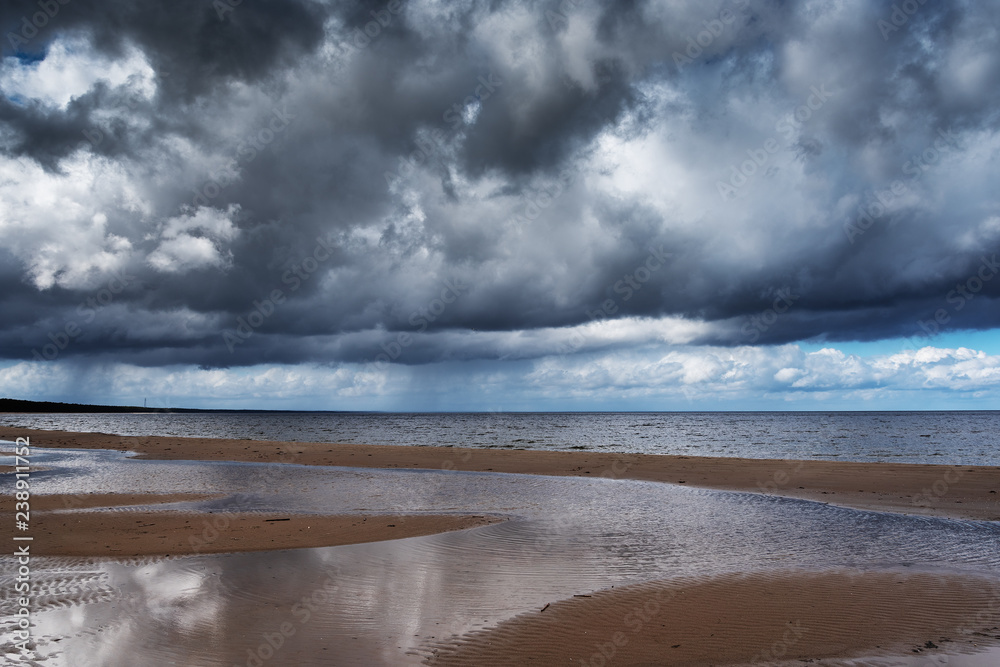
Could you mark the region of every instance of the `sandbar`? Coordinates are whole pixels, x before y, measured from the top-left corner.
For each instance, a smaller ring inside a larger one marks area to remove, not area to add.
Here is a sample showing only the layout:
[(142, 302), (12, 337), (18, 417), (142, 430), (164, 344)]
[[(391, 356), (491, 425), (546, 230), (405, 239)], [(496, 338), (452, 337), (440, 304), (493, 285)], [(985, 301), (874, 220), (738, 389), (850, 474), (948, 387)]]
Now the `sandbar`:
[(512, 450), (441, 447), (342, 444), (145, 436), (125, 436), (1, 427), (0, 438), (30, 437), (33, 446), (46, 447), (99, 448), (136, 452), (139, 457), (163, 460), (215, 460), (383, 468), (411, 468), (633, 479), (688, 485), (714, 489), (767, 493), (861, 509), (990, 521), (1000, 520), (1000, 467), (984, 466), (851, 462), (845, 461), (756, 459), (564, 451)]

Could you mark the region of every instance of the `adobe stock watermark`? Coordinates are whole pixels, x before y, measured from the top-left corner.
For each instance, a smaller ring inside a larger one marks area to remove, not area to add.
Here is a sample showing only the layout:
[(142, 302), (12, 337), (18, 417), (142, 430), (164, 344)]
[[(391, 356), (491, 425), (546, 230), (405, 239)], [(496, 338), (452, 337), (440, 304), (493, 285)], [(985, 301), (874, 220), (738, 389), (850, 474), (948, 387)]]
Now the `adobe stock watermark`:
[[(611, 286), (614, 292), (622, 295), (622, 302), (627, 301), (651, 279), (653, 273), (663, 266), (673, 254), (665, 252), (662, 243), (657, 247), (647, 246), (650, 255), (630, 273), (625, 275)], [(574, 353), (583, 348), (586, 343), (586, 338), (575, 326), (571, 331), (569, 339), (562, 341), (556, 346), (555, 353), (561, 355)], [(590, 321), (608, 318), (618, 313), (619, 309), (617, 298), (606, 298), (595, 310), (585, 309), (585, 313)]]
[[(579, 534), (579, 517), (571, 514), (563, 514), (552, 517), (551, 523), (546, 526), (546, 532), (530, 542), (522, 543), (521, 552), (525, 554), (541, 554), (551, 552), (557, 545), (557, 541), (568, 539), (574, 542)], [(634, 454), (616, 453), (613, 462), (605, 469), (595, 476), (585, 474), (572, 473), (578, 476), (614, 480), (623, 478), (631, 468), (637, 464), (638, 457)]]
[[(453, 303), (470, 288), (459, 279), (453, 278), (444, 280), (440, 296), (431, 300), (426, 306), (413, 311), (408, 320), (411, 326), (415, 327), (415, 333), (422, 333), (446, 311), (449, 305)], [(413, 344), (413, 335), (409, 332), (398, 332), (395, 339), (387, 343), (383, 342), (380, 346), (384, 352), (377, 354), (373, 363), (380, 371), (388, 364), (400, 357), (404, 349)]]
[(594, 652), (587, 658), (577, 658), (581, 667), (601, 667), (616, 664), (613, 660), (620, 650), (629, 644), (630, 636), (638, 636), (648, 624), (652, 623), (665, 609), (664, 605), (671, 601), (676, 595), (675, 590), (668, 590), (658, 589), (650, 599), (646, 600), (640, 605), (636, 605), (622, 617), (621, 624), (630, 632), (617, 631), (608, 636), (607, 641), (594, 644)]
[(922, 5), (926, 4), (927, 0), (904, 0), (903, 2), (892, 5), (892, 11), (889, 16), (888, 20), (883, 19), (879, 19), (876, 24), (882, 35), (883, 40), (887, 42), (892, 34), (899, 31), (909, 22), (910, 18), (919, 10)]
[(911, 505), (915, 507), (925, 508), (933, 504), (935, 500), (944, 496), (948, 493), (952, 485), (956, 484), (965, 474), (965, 470), (958, 466), (955, 466), (950, 469), (945, 471), (940, 479), (936, 480), (929, 488), (923, 488), (920, 493), (911, 499)]
[[(957, 313), (961, 311), (969, 301), (973, 300), (986, 284), (992, 280), (1000, 271), (1000, 263), (995, 252), (991, 257), (982, 256), (980, 265), (975, 273), (964, 281), (955, 284), (955, 288), (949, 291), (945, 297), (946, 303), (950, 304), (952, 312)], [(911, 338), (922, 342), (928, 340), (938, 334), (944, 325), (948, 324), (952, 318), (952, 314), (944, 307), (938, 309), (926, 320), (917, 320), (917, 325), (922, 329)], [(910, 347), (913, 341), (909, 341), (903, 349), (914, 349), (919, 346)]]
[(58, 15), (61, 6), (67, 5), (72, 0), (38, 0), (37, 5), (41, 9), (30, 16), (26, 15), (22, 16), (19, 32), (8, 32), (6, 36), (14, 52), (19, 52), (21, 46), (27, 44)]
[[(703, 55), (705, 49), (709, 48), (728, 28), (736, 22), (737, 16), (735, 12), (728, 8), (723, 8), (715, 18), (705, 20), (701, 22), (705, 29), (693, 36), (687, 36), (687, 46), (683, 53), (675, 50), (672, 55), (674, 62), (679, 72), (683, 67), (693, 64), (696, 59)], [(738, 5), (741, 10), (745, 10), (750, 5), (750, 0), (732, 0), (732, 4)]]
[[(427, 136), (419, 136), (413, 140), (417, 148), (407, 155), (399, 157), (399, 165), (395, 171), (385, 171), (384, 176), (387, 186), (391, 188), (397, 180), (410, 176), (419, 167), (428, 162), (440, 152), (444, 150), (449, 134), (440, 128), (433, 128), (427, 132)], [(442, 114), (442, 120), (450, 126), (453, 135), (465, 121), (466, 114), (478, 104), (481, 110), (482, 104), (496, 93), (504, 84), (501, 77), (491, 71), (487, 74), (479, 76), (472, 94), (446, 108)]]
[[(615, 293), (622, 295), (622, 302), (629, 301), (633, 295), (642, 289), (644, 284), (650, 280), (653, 273), (663, 266), (673, 254), (665, 252), (662, 244), (657, 247), (647, 246), (648, 254), (647, 258), (629, 274), (624, 275), (621, 279), (615, 282), (612, 288)], [(600, 304), (598, 308), (592, 311), (588, 309), (585, 314), (592, 320), (601, 319), (616, 314), (619, 309), (617, 298), (608, 298)]]
[[(95, 149), (103, 143), (106, 137), (106, 131), (94, 126), (93, 128), (86, 128), (80, 131), (91, 147)], [(130, 111), (135, 111), (138, 107), (142, 99), (136, 91), (131, 91), (125, 99), (114, 106), (113, 109), (118, 110), (126, 109)]]
[(554, 183), (549, 186), (543, 186), (528, 192), (524, 196), (524, 202), (520, 211), (512, 215), (505, 221), (505, 225), (509, 225), (515, 229), (520, 229), (539, 218), (542, 212), (550, 207), (560, 197), (566, 192), (566, 188), (573, 182), (573, 174), (569, 168), (561, 170)]
[(133, 275), (126, 273), (126, 269), (118, 269), (105, 284), (105, 286), (88, 297), (77, 306), (76, 313), (82, 320), (82, 326), (76, 319), (66, 320), (62, 328), (48, 332), (47, 336), (51, 342), (42, 346), (41, 351), (32, 348), (32, 357), (37, 361), (55, 360), (77, 338), (84, 332), (84, 327), (96, 319), (98, 311), (111, 304), (117, 295), (121, 294), (135, 279)]
[[(285, 290), (275, 287), (265, 298), (251, 302), (253, 307), (245, 317), (238, 315), (236, 329), (226, 329), (220, 334), (230, 353), (235, 352), (235, 348), (247, 340), (274, 315), (280, 305), (286, 302), (287, 296)], [(318, 237), (312, 253), (285, 271), (281, 278), (282, 285), (288, 285), (288, 294), (297, 291), (319, 269), (321, 264), (330, 259), (335, 248), (323, 239)]]
[(547, 21), (550, 27), (553, 31), (557, 31), (568, 26), (571, 11), (578, 8), (579, 4), (579, 0), (562, 0), (556, 10), (546, 10), (545, 15)]
[[(769, 162), (772, 156), (780, 151), (783, 146), (775, 135), (765, 140), (760, 147), (747, 149), (746, 153), (749, 158), (740, 163), (730, 166), (730, 176), (728, 181), (717, 181), (716, 186), (722, 201), (727, 201), (735, 196), (738, 190), (751, 181), (757, 172)], [(776, 132), (783, 136), (786, 145), (795, 138), (795, 133), (819, 111), (834, 94), (826, 88), (826, 83), (810, 87), (811, 92), (802, 105), (798, 106), (794, 111), (777, 121), (775, 128)]]
[(236, 172), (240, 166), (253, 162), (280, 134), (284, 133), (296, 115), (289, 112), (287, 108), (281, 109), (273, 108), (271, 112), (271, 117), (264, 126), (244, 137), (235, 149), (235, 156), (215, 172), (199, 187), (195, 188), (191, 204), (196, 208), (206, 206), (224, 190), (236, 181)]
[(780, 315), (786, 313), (801, 296), (793, 293), (790, 288), (786, 287), (776, 291), (774, 299), (770, 307), (751, 317), (741, 328), (741, 332), (744, 336), (749, 337), (751, 345), (759, 340), (760, 336), (776, 323)]
[(806, 628), (803, 628), (799, 619), (794, 622), (789, 621), (784, 624), (786, 628), (780, 640), (774, 641), (768, 649), (754, 655), (750, 660), (751, 664), (762, 662), (771, 663), (780, 659), (785, 656), (789, 649), (795, 645), (806, 632)]
[(779, 488), (783, 487), (791, 482), (795, 475), (801, 471), (805, 464), (803, 461), (787, 461), (788, 470), (778, 470), (772, 473), (771, 479), (766, 482), (757, 481), (757, 487), (760, 492), (770, 495), (777, 493)]
[(958, 148), (957, 137), (949, 130), (938, 130), (938, 136), (932, 144), (919, 153), (912, 155), (901, 167), (903, 175), (911, 177), (907, 180), (895, 179), (886, 190), (875, 190), (874, 195), (875, 199), (866, 205), (859, 205), (857, 211), (858, 215), (857, 220), (844, 223), (844, 230), (849, 242), (853, 245), (858, 237), (863, 235), (888, 213), (890, 204), (910, 191), (919, 180), (949, 152)]
[(228, 16), (228, 14), (233, 12), (235, 8), (242, 4), (243, 0), (213, 0), (212, 6), (220, 20), (225, 20)]
[[(270, 631), (263, 631), (260, 636), (260, 643), (255, 647), (247, 649), (246, 659), (243, 665), (234, 665), (234, 667), (262, 667), (277, 654), (300, 629), (310, 622), (314, 615), (324, 610), (339, 590), (337, 579), (341, 573), (339, 567), (334, 565), (325, 569), (326, 578), (308, 594), (302, 597), (291, 606), (290, 613), (295, 622), (287, 620), (275, 624)], [(280, 664), (286, 664), (283, 660)]]
[(442, 119), (449, 124), (453, 132), (457, 130), (464, 121), (466, 112), (477, 103), (481, 105), (485, 101), (492, 97), (504, 83), (501, 77), (491, 70), (486, 75), (482, 75), (477, 78), (477, 83), (471, 95), (466, 96), (462, 101), (453, 103), (442, 115)]
[(363, 27), (357, 27), (352, 34), (352, 39), (348, 41), (349, 45), (359, 49), (365, 49), (381, 34), (383, 30), (391, 25), (393, 18), (401, 13), (403, 9), (403, 0), (390, 0), (381, 10), (370, 10), (369, 15), (373, 17), (372, 21), (367, 22)]

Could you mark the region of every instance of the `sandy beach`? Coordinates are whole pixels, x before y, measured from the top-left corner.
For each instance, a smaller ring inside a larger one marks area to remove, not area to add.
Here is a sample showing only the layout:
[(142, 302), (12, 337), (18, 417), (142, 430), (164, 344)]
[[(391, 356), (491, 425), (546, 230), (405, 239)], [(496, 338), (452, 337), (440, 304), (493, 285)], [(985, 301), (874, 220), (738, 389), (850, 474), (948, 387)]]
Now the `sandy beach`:
[[(993, 579), (956, 573), (838, 571), (812, 572), (788, 571), (654, 581), (594, 591), (558, 600), (461, 637), (433, 640), (423, 653), (427, 664), (720, 665), (783, 659), (806, 660), (970, 650), (1000, 638), (1000, 584)], [(365, 468), (457, 470), (642, 480), (697, 487), (773, 494), (862, 509), (991, 521), (1000, 520), (1000, 468), (806, 461), (790, 461), (424, 447), (399, 447), (161, 437), (136, 437), (3, 428), (0, 438), (30, 437), (33, 447), (104, 449), (136, 452), (145, 459), (264, 462)], [(202, 494), (108, 494), (32, 496), (33, 548), (36, 555), (120, 558), (263, 551), (367, 543), (484, 526), (504, 520), (499, 516), (466, 515), (361, 516), (229, 511), (215, 514), (156, 506), (208, 499)], [(319, 648), (304, 641), (297, 649), (305, 659)], [(13, 510), (13, 501), (4, 499), (0, 506), (6, 514)]]
[[(145, 506), (205, 498), (197, 495), (82, 494), (35, 496), (32, 500), (32, 529), (36, 539), (32, 552), (38, 556), (125, 557), (162, 556), (334, 546), (403, 538), (487, 525), (499, 519), (479, 516), (434, 515), (370, 517), (227, 512), (221, 513), (200, 513), (149, 510)], [(0, 513), (13, 515), (14, 501), (4, 497), (0, 502)], [(76, 511), (78, 508), (116, 508), (121, 511)], [(5, 524), (4, 535), (9, 541), (12, 530)]]
[(979, 622), (986, 630), (1000, 619), (1000, 586), (993, 580), (968, 577), (833, 571), (822, 573), (789, 572), (780, 576), (755, 574), (639, 584), (559, 601), (545, 609), (522, 614), (492, 629), (438, 645), (431, 664), (443, 666), (485, 665), (564, 664), (565, 656), (573, 656), (573, 664), (661, 665), (758, 664), (782, 660), (809, 662), (821, 655), (825, 659), (856, 656), (860, 647), (873, 656), (902, 651), (919, 654), (932, 647), (952, 645), (969, 621), (971, 609), (991, 609)]
[(310, 465), (453, 470), (630, 479), (692, 485), (706, 488), (774, 494), (861, 509), (994, 521), (1000, 520), (1000, 467), (806, 461), (553, 451), (506, 450), (235, 440), (148, 436), (137, 437), (90, 433), (74, 433), (6, 427), (0, 429), (0, 438), (31, 437), (33, 446), (111, 449), (136, 452), (142, 459), (268, 462)]

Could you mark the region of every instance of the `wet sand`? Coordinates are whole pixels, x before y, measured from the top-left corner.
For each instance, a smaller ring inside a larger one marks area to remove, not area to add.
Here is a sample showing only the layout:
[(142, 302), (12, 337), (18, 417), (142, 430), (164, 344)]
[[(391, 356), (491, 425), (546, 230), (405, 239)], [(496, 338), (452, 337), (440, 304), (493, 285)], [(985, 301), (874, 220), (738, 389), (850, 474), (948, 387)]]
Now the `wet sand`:
[(455, 448), (258, 441), (168, 437), (139, 437), (2, 427), (0, 438), (31, 437), (33, 446), (113, 449), (137, 452), (143, 458), (167, 460), (218, 460), (384, 468), (410, 468), (618, 478), (684, 484), (714, 489), (759, 492), (862, 509), (992, 521), (1000, 520), (1000, 467), (748, 459), (553, 451), (466, 449)]
[(780, 659), (800, 663), (822, 659), (970, 652), (985, 639), (1000, 639), (1000, 584), (993, 579), (966, 576), (945, 576), (920, 573), (834, 571), (821, 573), (793, 572), (725, 576), (687, 580), (654, 581), (576, 596), (509, 619), (494, 627), (435, 645), (429, 663), (436, 666), (554, 664), (589, 665), (689, 665), (769, 663)]
[[(128, 494), (32, 495), (31, 512), (32, 554), (39, 556), (100, 556), (121, 557), (162, 556), (334, 546), (404, 538), (476, 527), (501, 521), (496, 517), (446, 515), (348, 516), (229, 512), (151, 511), (147, 505), (207, 499), (213, 496), (193, 494), (148, 495)], [(0, 515), (13, 516), (14, 498), (0, 498)], [(5, 522), (0, 537), (9, 542), (13, 534), (12, 522)], [(76, 511), (78, 508), (120, 508), (112, 511)]]

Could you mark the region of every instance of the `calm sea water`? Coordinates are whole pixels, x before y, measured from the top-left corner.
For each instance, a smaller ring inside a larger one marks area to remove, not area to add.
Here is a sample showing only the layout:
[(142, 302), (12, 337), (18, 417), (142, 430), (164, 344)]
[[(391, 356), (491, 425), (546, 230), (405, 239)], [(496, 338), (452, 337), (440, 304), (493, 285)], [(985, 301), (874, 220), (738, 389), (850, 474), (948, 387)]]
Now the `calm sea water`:
[(1000, 411), (942, 412), (568, 413), (269, 413), (0, 415), (0, 425), (113, 434), (240, 438), (262, 440), (489, 448), (596, 451), (757, 458), (783, 458), (981, 465), (1000, 465)]

